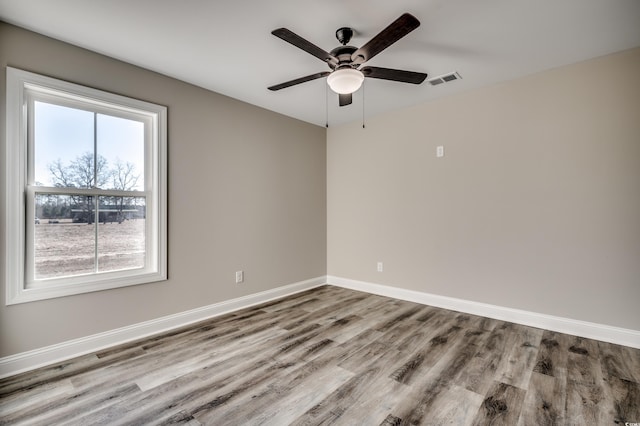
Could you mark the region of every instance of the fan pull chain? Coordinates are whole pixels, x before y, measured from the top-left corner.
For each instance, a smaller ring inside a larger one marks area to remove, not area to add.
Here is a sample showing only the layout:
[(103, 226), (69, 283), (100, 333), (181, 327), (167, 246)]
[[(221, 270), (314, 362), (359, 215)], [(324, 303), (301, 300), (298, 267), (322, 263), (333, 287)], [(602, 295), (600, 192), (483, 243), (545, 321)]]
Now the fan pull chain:
[(328, 118), (328, 95), (329, 97), (328, 90), (328, 84), (325, 84), (325, 106), (326, 120), (325, 127), (327, 128), (329, 127)]
[(364, 130), (365, 126), (365, 87), (366, 85), (364, 81), (363, 80), (362, 89), (362, 127)]

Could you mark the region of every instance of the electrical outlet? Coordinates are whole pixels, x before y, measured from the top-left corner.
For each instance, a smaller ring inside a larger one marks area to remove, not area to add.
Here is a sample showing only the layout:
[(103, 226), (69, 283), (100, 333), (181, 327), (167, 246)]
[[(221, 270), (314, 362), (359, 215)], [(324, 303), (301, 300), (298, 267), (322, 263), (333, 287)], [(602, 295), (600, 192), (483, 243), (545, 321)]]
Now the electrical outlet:
[(383, 272), (383, 262), (377, 262), (377, 271), (379, 272)]
[(444, 146), (437, 146), (436, 151), (436, 155), (438, 158), (443, 157), (444, 157)]
[(243, 271), (237, 271), (236, 274), (236, 283), (242, 283), (244, 280), (244, 276)]

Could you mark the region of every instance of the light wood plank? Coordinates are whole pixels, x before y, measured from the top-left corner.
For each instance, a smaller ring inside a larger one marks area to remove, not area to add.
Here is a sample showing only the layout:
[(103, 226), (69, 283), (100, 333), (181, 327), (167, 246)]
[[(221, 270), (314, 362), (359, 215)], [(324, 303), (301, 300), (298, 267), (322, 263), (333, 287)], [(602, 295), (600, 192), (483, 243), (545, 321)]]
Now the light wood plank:
[(529, 386), (527, 391), (518, 423), (519, 426), (531, 425), (544, 426), (549, 426), (565, 424), (566, 384), (566, 377), (563, 376), (560, 370), (555, 370), (556, 375), (552, 377), (548, 375), (535, 372), (531, 375)]
[(495, 382), (482, 403), (474, 420), (473, 425), (513, 425), (517, 424), (521, 411), (526, 392), (521, 388), (510, 385), (505, 383)]
[(544, 330), (521, 326), (519, 332), (515, 335), (515, 339), (508, 356), (504, 358), (498, 368), (497, 375), (497, 380), (503, 383), (510, 384), (525, 390), (527, 389), (531, 374), (535, 365), (540, 342)]
[(533, 371), (537, 373), (548, 375), (554, 377), (566, 377), (566, 369), (568, 358), (569, 336), (550, 331), (544, 331), (542, 335), (535, 365)]

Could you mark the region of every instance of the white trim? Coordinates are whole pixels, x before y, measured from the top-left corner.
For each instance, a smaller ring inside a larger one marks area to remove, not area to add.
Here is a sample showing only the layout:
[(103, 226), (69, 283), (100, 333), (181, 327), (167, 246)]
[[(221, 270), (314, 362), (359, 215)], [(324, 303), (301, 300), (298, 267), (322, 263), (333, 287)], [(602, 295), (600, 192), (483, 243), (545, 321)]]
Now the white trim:
[(384, 296), (506, 321), (636, 348), (640, 348), (640, 331), (626, 329), (487, 304), (448, 297), (333, 276), (323, 276), (226, 301), (93, 335), (5, 357), (0, 359), (0, 379), (117, 345), (168, 331), (204, 320), (327, 284)]
[(640, 349), (640, 331), (599, 324), (516, 309), (415, 291), (333, 276), (326, 276), (328, 284), (350, 289), (438, 307), (452, 310), (501, 320), (563, 333), (612, 343)]
[(290, 295), (326, 284), (326, 275), (261, 292), (175, 314), (112, 330), (9, 356), (0, 359), (0, 378), (6, 377), (55, 363), (110, 347), (164, 332), (218, 316), (234, 311)]
[[(25, 95), (23, 90), (12, 90), (21, 83), (19, 77), (12, 68), (6, 67), (6, 128), (5, 157), (3, 162), (5, 169), (5, 218), (4, 229), (6, 234), (5, 243), (5, 261), (6, 301), (14, 300), (19, 296), (24, 277), (23, 258), (19, 254), (24, 253), (25, 243), (24, 231), (25, 227), (25, 199), (22, 195), (26, 177), (26, 145), (21, 143), (11, 143), (11, 141), (19, 141), (26, 140), (26, 120)], [(15, 108), (16, 105), (22, 105), (22, 108)], [(11, 285), (11, 283), (19, 283), (19, 285)]]

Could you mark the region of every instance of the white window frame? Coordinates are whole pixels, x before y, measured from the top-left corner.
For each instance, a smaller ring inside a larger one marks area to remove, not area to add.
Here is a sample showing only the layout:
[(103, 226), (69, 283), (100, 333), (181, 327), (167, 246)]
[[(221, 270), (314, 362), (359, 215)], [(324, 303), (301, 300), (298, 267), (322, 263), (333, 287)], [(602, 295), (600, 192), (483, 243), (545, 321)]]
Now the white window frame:
[[(167, 130), (167, 107), (122, 96), (13, 68), (7, 66), (7, 107), (5, 163), (5, 204), (6, 304), (9, 305), (159, 281), (167, 280)], [(144, 191), (129, 191), (131, 196), (144, 196), (146, 200), (145, 241), (145, 268), (36, 280), (33, 275), (33, 242), (33, 232), (35, 224), (35, 213), (32, 207), (35, 194), (40, 193), (82, 194), (102, 196), (122, 195), (121, 191), (94, 189), (87, 190), (68, 188), (58, 189), (33, 185), (33, 156), (28, 155), (34, 148), (30, 128), (35, 100), (41, 101), (54, 100), (56, 103), (124, 117), (134, 117), (145, 124), (145, 156)]]

